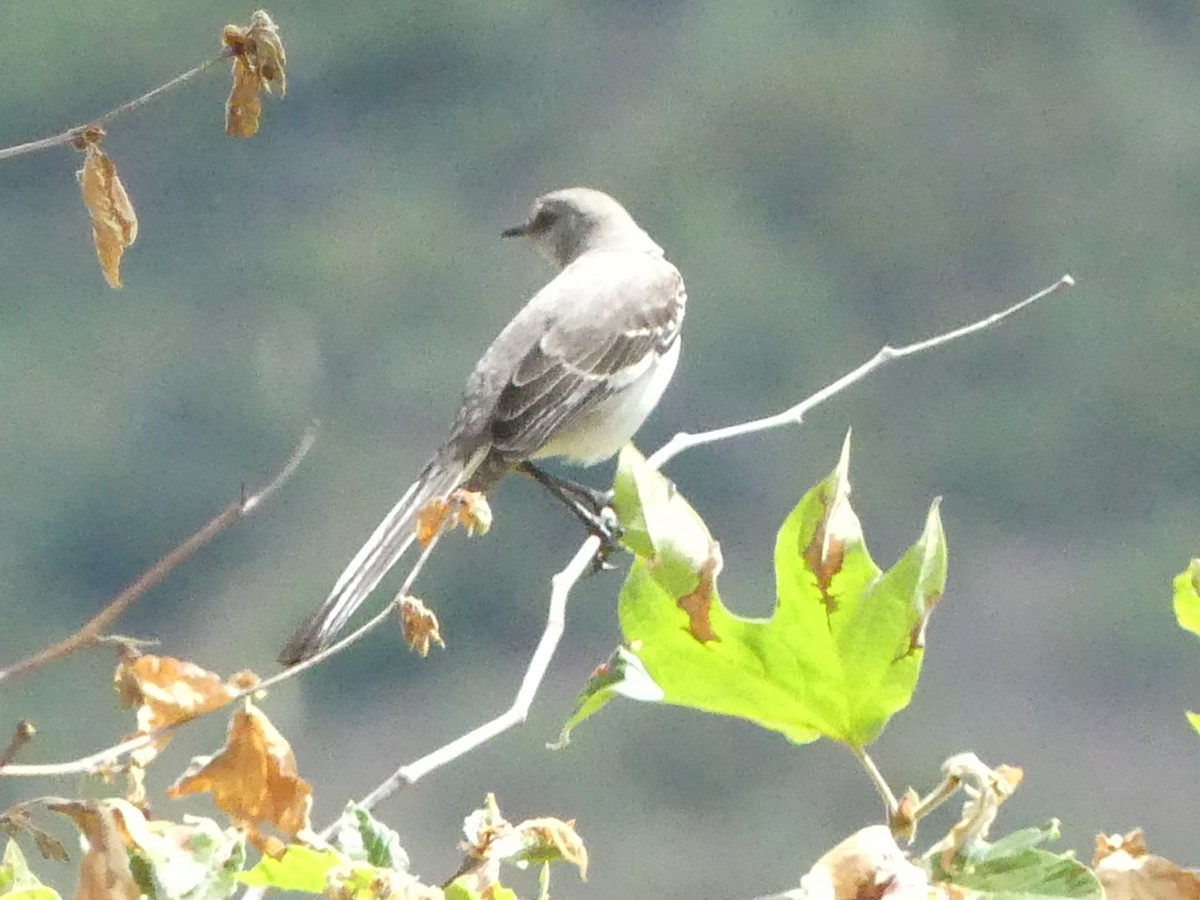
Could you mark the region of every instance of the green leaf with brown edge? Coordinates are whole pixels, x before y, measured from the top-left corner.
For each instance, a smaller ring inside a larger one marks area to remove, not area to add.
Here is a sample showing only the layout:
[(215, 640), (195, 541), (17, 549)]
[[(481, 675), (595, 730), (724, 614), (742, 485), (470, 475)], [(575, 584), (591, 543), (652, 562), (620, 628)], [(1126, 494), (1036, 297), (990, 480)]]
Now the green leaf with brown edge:
[[(804, 497), (780, 528), (776, 544), (777, 606), (771, 619), (753, 619), (735, 616), (722, 604), (716, 582), (722, 564), (719, 547), (698, 515), (664, 477), (650, 469), (637, 451), (627, 447), (619, 461), (614, 503), (625, 531), (624, 540), (636, 557), (622, 589), (619, 610), (625, 644), (669, 703), (747, 719), (802, 743), (824, 736), (859, 748), (875, 740), (891, 715), (909, 703), (920, 671), (925, 624), (945, 585), (946, 549), (936, 502), (931, 506), (923, 534), (894, 567), (883, 573), (869, 556), (858, 519), (849, 503), (849, 435), (836, 469)], [(586, 692), (570, 724), (576, 724), (600, 706)]]

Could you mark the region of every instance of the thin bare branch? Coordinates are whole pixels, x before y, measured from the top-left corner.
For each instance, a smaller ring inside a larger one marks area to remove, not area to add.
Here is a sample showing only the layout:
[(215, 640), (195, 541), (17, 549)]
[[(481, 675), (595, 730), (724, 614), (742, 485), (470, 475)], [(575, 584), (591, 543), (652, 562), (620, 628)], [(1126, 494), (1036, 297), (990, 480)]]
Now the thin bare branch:
[(233, 522), (247, 515), (278, 489), (295, 470), (308, 452), (315, 440), (316, 428), (315, 423), (303, 435), (297, 447), (279, 474), (261, 491), (249, 495), (243, 494), (187, 539), (169, 552), (106, 605), (103, 609), (71, 635), (28, 657), (0, 671), (0, 687), (12, 680), (81, 650), (102, 643), (107, 627), (125, 612), (151, 588), (158, 584), (175, 568)]
[(782, 412), (766, 417), (695, 434), (683, 432), (677, 434), (649, 457), (650, 467), (659, 468), (683, 451), (696, 447), (780, 427), (799, 424), (806, 413), (863, 379), (868, 375), (890, 362), (927, 351), (990, 328), (1044, 298), (1074, 285), (1074, 279), (1068, 274), (1063, 276), (1055, 283), (999, 312), (967, 325), (924, 340), (897, 348), (885, 345), (869, 360), (806, 399)]
[(28, 720), (21, 720), (16, 727), (8, 744), (0, 754), (0, 770), (12, 760), (22, 747), (30, 741), (36, 733), (35, 727)]
[[(571, 590), (588, 569), (600, 547), (600, 537), (590, 535), (581, 545), (569, 563), (553, 577), (547, 622), (512, 705), (507, 711), (440, 748), (400, 768), (361, 801), (362, 806), (370, 809), (402, 787), (410, 785), (436, 769), (447, 764), (504, 732), (524, 723), (565, 628), (565, 611)], [(321, 834), (327, 838), (334, 826), (330, 826)]]
[(403, 598), (409, 594), (418, 575), (442, 536), (440, 532), (433, 536), (428, 545), (424, 547), (395, 597), (374, 616), (354, 631), (310, 657), (257, 684), (253, 689), (243, 692), (247, 694), (256, 693), (284, 682), (338, 654), (357, 642), (387, 619), (393, 616)]
[(72, 143), (86, 130), (108, 122), (120, 115), (138, 108), (164, 93), (194, 78), (222, 60), (229, 58), (231, 52), (227, 47), (221, 54), (185, 72), (162, 85), (107, 112), (85, 124), (79, 125), (53, 136), (6, 148), (0, 148), (0, 161), (10, 158), (33, 153)]
[[(75, 775), (92, 772), (112, 765), (125, 756), (151, 743), (196, 719), (225, 708), (246, 697), (258, 694), (293, 678), (348, 648), (393, 615), (401, 600), (410, 593), (416, 579), (442, 535), (438, 533), (423, 549), (393, 600), (369, 620), (357, 629), (312, 657), (250, 687), (231, 697), (228, 703), (206, 710), (198, 715), (168, 725), (149, 733), (139, 734), (116, 745), (81, 758), (61, 763), (0, 766), (0, 776), (21, 777), (45, 777)], [(248, 503), (254, 500), (261, 500), (281, 482), (277, 477), (267, 488), (247, 499)]]

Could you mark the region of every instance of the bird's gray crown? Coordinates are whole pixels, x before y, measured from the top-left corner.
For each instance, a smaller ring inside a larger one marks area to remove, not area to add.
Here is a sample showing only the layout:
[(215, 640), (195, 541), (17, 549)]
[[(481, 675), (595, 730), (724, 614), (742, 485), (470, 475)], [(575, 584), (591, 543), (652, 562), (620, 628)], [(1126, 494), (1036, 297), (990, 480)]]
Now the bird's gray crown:
[(625, 209), (614, 199), (601, 191), (582, 187), (574, 187), (545, 194), (533, 202), (527, 222), (503, 232), (505, 236), (530, 236), (539, 248), (561, 267), (565, 267), (585, 252), (596, 250), (631, 250), (651, 253), (661, 256), (663, 251), (637, 224)]

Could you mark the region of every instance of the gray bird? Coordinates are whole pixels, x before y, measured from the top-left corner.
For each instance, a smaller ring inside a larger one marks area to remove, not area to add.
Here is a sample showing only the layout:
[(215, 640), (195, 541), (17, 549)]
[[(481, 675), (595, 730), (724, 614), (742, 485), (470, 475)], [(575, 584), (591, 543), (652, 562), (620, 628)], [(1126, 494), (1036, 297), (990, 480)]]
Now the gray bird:
[(306, 619), (281, 652), (279, 661), (288, 666), (308, 658), (326, 647), (413, 542), (418, 511), (433, 499), (444, 499), (459, 487), (485, 492), (514, 469), (532, 474), (563, 497), (562, 482), (532, 467), (531, 460), (558, 456), (572, 463), (590, 465), (614, 456), (631, 438), (657, 404), (677, 365), (686, 295), (681, 275), (621, 205), (605, 193), (586, 188), (571, 188), (543, 195), (533, 203), (527, 222), (502, 232), (504, 237), (527, 236), (561, 271), (537, 293), (493, 341), (468, 379), (461, 404), (447, 437), (417, 478), (346, 567), (323, 604)]

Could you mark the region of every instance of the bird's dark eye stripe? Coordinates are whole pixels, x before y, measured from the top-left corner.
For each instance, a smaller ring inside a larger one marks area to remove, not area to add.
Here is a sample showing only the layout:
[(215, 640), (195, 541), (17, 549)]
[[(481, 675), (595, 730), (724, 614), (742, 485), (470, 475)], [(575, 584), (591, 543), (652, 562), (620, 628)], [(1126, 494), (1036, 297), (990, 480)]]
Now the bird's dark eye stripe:
[(543, 208), (538, 211), (534, 217), (531, 224), (534, 230), (542, 230), (552, 225), (557, 216), (555, 212), (549, 209)]

